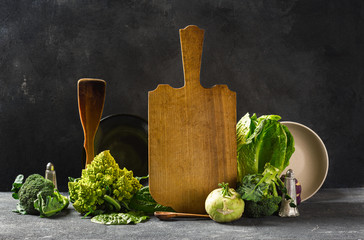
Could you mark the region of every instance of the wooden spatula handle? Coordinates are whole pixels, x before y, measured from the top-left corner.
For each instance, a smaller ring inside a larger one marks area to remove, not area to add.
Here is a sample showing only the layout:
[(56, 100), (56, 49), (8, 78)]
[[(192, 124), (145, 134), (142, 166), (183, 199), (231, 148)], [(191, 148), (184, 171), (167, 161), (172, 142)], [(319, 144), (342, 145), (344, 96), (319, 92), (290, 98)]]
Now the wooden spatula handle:
[(84, 146), (86, 154), (86, 166), (91, 163), (94, 157), (94, 140), (96, 132), (98, 128), (102, 113), (105, 99), (105, 95), (106, 81), (99, 79), (87, 79), (86, 78), (78, 80), (78, 101), (80, 117), (84, 132)]
[(173, 218), (179, 218), (177, 217), (184, 218), (210, 218), (210, 216), (206, 214), (200, 214), (182, 213), (172, 212), (156, 211), (158, 212), (154, 212), (154, 216), (155, 216), (161, 220), (167, 220)]
[(182, 56), (184, 73), (185, 85), (187, 87), (193, 85), (193, 86), (200, 85), (200, 79), (201, 59), (202, 55), (204, 34), (204, 30), (194, 25), (190, 25), (183, 29), (180, 29), (180, 37)]

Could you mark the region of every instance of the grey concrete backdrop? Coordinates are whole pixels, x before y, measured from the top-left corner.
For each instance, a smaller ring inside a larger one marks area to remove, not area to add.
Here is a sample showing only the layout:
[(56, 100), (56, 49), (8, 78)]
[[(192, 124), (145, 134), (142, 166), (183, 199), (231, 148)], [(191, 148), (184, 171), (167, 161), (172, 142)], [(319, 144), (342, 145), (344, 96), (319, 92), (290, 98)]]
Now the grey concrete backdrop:
[(364, 2), (359, 0), (346, 1), (342, 0), (224, 0), (182, 0), (99, 0), (0, 0), (0, 191), (8, 191), (17, 173), (42, 173), (47, 162), (51, 161), (55, 164), (61, 191), (66, 191), (67, 176), (80, 176), (83, 135), (78, 113), (76, 87), (77, 80), (84, 77), (102, 78), (107, 81), (107, 94), (103, 116), (118, 113), (128, 113), (147, 118), (147, 93), (163, 82), (177, 88), (183, 86), (183, 76), (178, 29), (193, 24), (206, 29), (201, 74), (202, 86), (210, 87), (216, 84), (226, 84), (237, 93), (237, 114), (239, 119), (247, 112), (261, 114), (279, 114), (282, 119), (302, 123), (317, 132), (327, 146), (330, 159), (330, 169), (324, 187), (364, 187), (364, 159), (362, 154), (364, 130), (362, 120), (364, 116), (363, 100), (364, 60)]

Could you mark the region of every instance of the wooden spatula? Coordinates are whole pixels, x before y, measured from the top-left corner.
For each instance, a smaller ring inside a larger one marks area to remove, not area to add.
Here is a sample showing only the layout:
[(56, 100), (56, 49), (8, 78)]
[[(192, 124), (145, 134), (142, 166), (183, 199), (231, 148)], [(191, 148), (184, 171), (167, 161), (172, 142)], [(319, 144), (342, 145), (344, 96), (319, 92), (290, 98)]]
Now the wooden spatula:
[(219, 182), (228, 182), (231, 187), (235, 186), (237, 177), (236, 122), (236, 94), (228, 89), (227, 85), (217, 85), (208, 90), (200, 85), (200, 71), (204, 31), (196, 26), (189, 26), (180, 30), (180, 35), (185, 84), (182, 88), (175, 89), (168, 85), (159, 85), (154, 91), (150, 91), (148, 100), (149, 151), (149, 162), (150, 190), (153, 197), (160, 204), (172, 207), (176, 212), (195, 213), (205, 213), (204, 204), (207, 195), (218, 186)]
[(106, 81), (99, 79), (87, 79), (86, 78), (78, 80), (78, 99), (79, 111), (80, 117), (84, 132), (84, 146), (86, 154), (86, 163), (85, 167), (90, 164), (94, 157), (94, 140), (96, 132), (98, 128), (102, 113), (105, 99), (105, 95)]
[(200, 214), (182, 213), (172, 212), (156, 211), (158, 212), (154, 212), (154, 216), (155, 216), (161, 220), (168, 220), (174, 218), (210, 218), (210, 216), (206, 214)]

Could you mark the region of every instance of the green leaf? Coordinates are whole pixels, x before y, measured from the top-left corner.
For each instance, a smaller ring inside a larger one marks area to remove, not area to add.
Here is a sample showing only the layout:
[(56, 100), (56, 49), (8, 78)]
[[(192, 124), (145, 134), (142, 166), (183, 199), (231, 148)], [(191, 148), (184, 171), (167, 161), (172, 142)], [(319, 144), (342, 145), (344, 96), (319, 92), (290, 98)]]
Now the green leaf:
[(91, 219), (92, 222), (101, 224), (112, 225), (136, 224), (146, 220), (149, 219), (149, 216), (143, 215), (145, 214), (141, 212), (137, 212), (131, 211), (127, 213), (120, 213), (102, 214), (95, 216)]
[(257, 154), (260, 158), (259, 165), (259, 172), (264, 171), (265, 164), (269, 162), (273, 166), (283, 171), (284, 170), (283, 166), (286, 158), (287, 138), (285, 133), (279, 122), (268, 120), (266, 120), (267, 122), (261, 136), (261, 140), (258, 148), (257, 149)]
[(37, 194), (37, 198), (34, 202), (34, 208), (40, 212), (40, 217), (50, 217), (58, 213), (67, 207), (69, 203), (67, 197), (61, 195), (57, 189), (55, 189), (54, 193), (51, 195), (47, 195), (45, 196), (42, 192), (42, 191)]
[(227, 196), (231, 196), (231, 193), (230, 193), (228, 185), (230, 183), (226, 183), (222, 182), (223, 183), (219, 183), (218, 186), (220, 186), (222, 189), (222, 193), (223, 197)]
[(132, 198), (129, 203), (129, 208), (138, 211), (142, 211), (146, 213), (147, 214), (152, 214), (156, 211), (174, 211), (172, 208), (164, 206), (161, 205), (156, 202), (151, 195), (149, 190), (149, 186), (145, 186), (138, 190), (138, 191)]
[(13, 191), (12, 196), (14, 199), (19, 199), (18, 193), (20, 189), (23, 184), (24, 179), (24, 175), (20, 174), (16, 177), (16, 178), (13, 184), (12, 183), (12, 187), (11, 191), (12, 193)]
[(273, 196), (278, 197), (276, 186), (277, 182), (280, 181), (278, 173), (279, 169), (276, 168), (268, 163), (266, 163), (263, 174), (251, 174), (247, 175), (243, 178), (241, 186), (236, 190), (241, 194), (241, 198), (245, 200), (250, 201), (256, 202), (260, 201), (264, 198)]
[(140, 180), (147, 179), (149, 178), (149, 175), (145, 176), (139, 177), (136, 176), (135, 178), (140, 182)]
[(69, 182), (77, 182), (82, 178), (77, 178), (69, 177), (68, 176)]
[(113, 198), (112, 197), (108, 195), (104, 195), (104, 200), (110, 204), (114, 207), (116, 212), (120, 211), (121, 207), (118, 201)]
[[(241, 194), (241, 198), (245, 200), (247, 200), (257, 202), (261, 200), (268, 187), (268, 185), (264, 183), (260, 183), (260, 182), (263, 176), (260, 174), (249, 174), (251, 175), (246, 175), (243, 179), (242, 185), (237, 189), (237, 192)], [(260, 184), (258, 185), (259, 182)]]
[(238, 146), (243, 146), (241, 145), (246, 144), (248, 138), (254, 130), (254, 125), (252, 122), (251, 118), (249, 117), (249, 113), (247, 113), (247, 114), (243, 116), (239, 122), (238, 122), (236, 127), (237, 129), (237, 140)]
[(27, 213), (23, 206), (22, 207), (20, 203), (17, 203), (16, 208), (15, 210), (12, 210), (13, 212), (18, 213), (23, 215), (27, 214)]

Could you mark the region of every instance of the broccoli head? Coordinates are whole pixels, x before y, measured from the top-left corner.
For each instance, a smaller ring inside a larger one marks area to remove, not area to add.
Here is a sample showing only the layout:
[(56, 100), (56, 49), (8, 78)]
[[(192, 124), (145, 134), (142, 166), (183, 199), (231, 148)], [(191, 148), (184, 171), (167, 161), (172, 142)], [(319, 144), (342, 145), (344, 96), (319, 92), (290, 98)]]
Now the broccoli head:
[(75, 209), (82, 214), (89, 213), (113, 211), (118, 211), (120, 207), (119, 202), (126, 206), (132, 197), (142, 186), (137, 179), (133, 177), (133, 172), (126, 169), (127, 168), (120, 169), (114, 158), (110, 154), (109, 150), (106, 150), (97, 155), (90, 164), (87, 165), (87, 168), (82, 170), (81, 178), (71, 180), (68, 184), (70, 199)]
[(37, 198), (37, 194), (42, 191), (42, 195), (46, 196), (48, 195), (52, 195), (54, 191), (54, 184), (49, 180), (38, 174), (33, 174), (29, 176), (21, 187), (18, 194), (19, 198), (19, 202), (18, 209), (20, 213), (25, 214), (30, 214), (37, 215), (40, 213), (34, 207), (34, 202)]
[(267, 216), (271, 216), (272, 215), (279, 210), (279, 205), (282, 199), (280, 196), (272, 196), (268, 197), (263, 197), (260, 201), (256, 202), (252, 201), (245, 201), (245, 208), (244, 215), (247, 217), (251, 217), (255, 218)]

